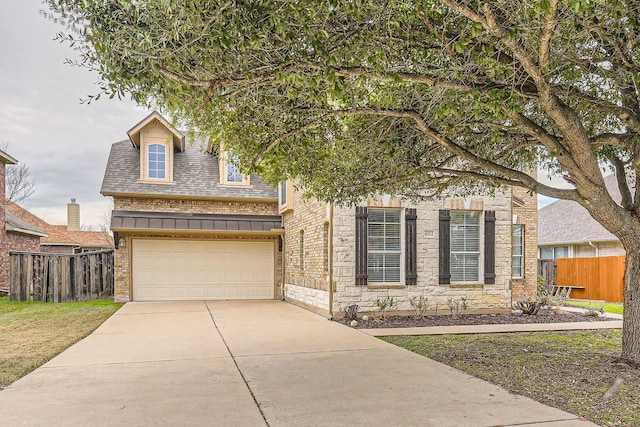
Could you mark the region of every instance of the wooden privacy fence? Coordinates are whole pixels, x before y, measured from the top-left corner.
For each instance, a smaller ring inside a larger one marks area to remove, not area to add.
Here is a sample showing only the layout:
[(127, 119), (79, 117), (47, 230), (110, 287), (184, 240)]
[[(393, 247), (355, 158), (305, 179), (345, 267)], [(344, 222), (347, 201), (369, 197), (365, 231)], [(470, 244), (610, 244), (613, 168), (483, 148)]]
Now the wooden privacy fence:
[(608, 257), (584, 258), (568, 258), (556, 259), (555, 284), (559, 286), (581, 286), (585, 289), (574, 289), (571, 293), (571, 298), (595, 300), (602, 300), (612, 302), (623, 302), (623, 284), (625, 256), (610, 256)]
[(34, 301), (53, 302), (57, 303), (62, 302), (86, 301), (113, 297), (114, 281), (114, 250), (109, 250), (100, 251), (77, 254), (57, 254), (14, 252), (10, 252), (10, 300), (15, 301), (29, 301), (32, 292)]
[(544, 286), (555, 285), (555, 259), (538, 259), (538, 276), (542, 276), (544, 279)]

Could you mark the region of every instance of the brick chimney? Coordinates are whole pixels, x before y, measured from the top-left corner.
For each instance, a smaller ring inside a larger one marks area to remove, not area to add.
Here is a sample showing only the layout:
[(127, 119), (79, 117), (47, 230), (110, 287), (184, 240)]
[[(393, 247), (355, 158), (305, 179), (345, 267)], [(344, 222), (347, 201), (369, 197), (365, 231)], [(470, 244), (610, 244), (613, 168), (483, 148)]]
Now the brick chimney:
[(68, 231), (80, 231), (80, 206), (76, 203), (76, 199), (72, 198), (70, 203), (67, 204), (67, 227)]

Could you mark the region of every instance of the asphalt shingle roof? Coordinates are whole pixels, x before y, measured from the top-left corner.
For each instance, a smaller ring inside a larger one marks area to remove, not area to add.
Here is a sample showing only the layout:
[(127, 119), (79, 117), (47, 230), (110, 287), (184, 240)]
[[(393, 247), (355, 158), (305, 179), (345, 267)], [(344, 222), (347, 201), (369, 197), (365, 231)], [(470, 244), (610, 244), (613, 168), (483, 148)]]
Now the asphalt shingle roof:
[(102, 248), (113, 247), (113, 239), (108, 233), (100, 231), (68, 231), (67, 226), (59, 225), (52, 225), (43, 220), (20, 206), (12, 202), (8, 202), (6, 209), (7, 219), (7, 223), (10, 215), (16, 218), (31, 224), (36, 228), (47, 235), (41, 238), (40, 245), (71, 246), (80, 246), (90, 248), (95, 247)]
[[(587, 210), (576, 202), (564, 200), (559, 200), (540, 209), (538, 213), (538, 245), (568, 244), (604, 241), (615, 241), (619, 239), (601, 225), (589, 214)], [(617, 185), (616, 176), (613, 174), (605, 177), (605, 183), (610, 195), (617, 203), (621, 203), (621, 195)]]
[[(20, 230), (24, 230), (28, 234), (32, 234), (46, 236), (47, 234), (46, 232), (16, 215), (6, 210), (5, 215), (5, 220), (6, 224), (12, 228)], [(8, 231), (14, 231), (13, 229)]]
[(196, 146), (186, 144), (185, 151), (174, 153), (174, 182), (167, 184), (140, 182), (140, 151), (132, 145), (131, 141), (125, 140), (112, 145), (101, 189), (101, 193), (105, 195), (157, 195), (161, 197), (171, 196), (227, 198), (241, 199), (248, 198), (277, 200), (277, 189), (273, 186), (266, 183), (256, 175), (250, 175), (250, 187), (232, 187), (220, 185), (219, 164), (218, 160), (210, 154), (204, 153)]

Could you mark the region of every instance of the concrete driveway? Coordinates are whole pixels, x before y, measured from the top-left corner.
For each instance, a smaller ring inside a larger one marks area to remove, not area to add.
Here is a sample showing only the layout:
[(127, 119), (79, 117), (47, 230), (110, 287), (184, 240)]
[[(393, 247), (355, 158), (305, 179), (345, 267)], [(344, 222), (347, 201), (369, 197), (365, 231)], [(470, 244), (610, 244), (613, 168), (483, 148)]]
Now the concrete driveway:
[(300, 308), (281, 302), (174, 302), (170, 303), (128, 303), (91, 335), (0, 393), (0, 420), (3, 425), (82, 426), (94, 425), (275, 426), (386, 426), (414, 425), (427, 426), (586, 426), (594, 424), (578, 420), (576, 416), (509, 393), (500, 388), (357, 331), (326, 320)]

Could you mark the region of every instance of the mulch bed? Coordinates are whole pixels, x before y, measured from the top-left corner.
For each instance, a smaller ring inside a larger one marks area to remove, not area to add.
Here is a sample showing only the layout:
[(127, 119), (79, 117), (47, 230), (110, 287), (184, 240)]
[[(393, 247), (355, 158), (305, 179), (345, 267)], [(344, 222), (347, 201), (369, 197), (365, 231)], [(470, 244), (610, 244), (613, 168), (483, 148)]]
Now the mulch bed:
[[(450, 315), (426, 316), (422, 319), (417, 319), (413, 316), (388, 316), (384, 319), (372, 316), (366, 321), (362, 320), (362, 316), (358, 316), (358, 323), (357, 328), (399, 328), (466, 325), (509, 324), (559, 323), (572, 322), (593, 322), (604, 321), (613, 319), (601, 316), (597, 317), (593, 316), (587, 316), (583, 313), (564, 311), (556, 311), (552, 309), (543, 309), (536, 315), (527, 315), (519, 313), (484, 314), (463, 314), (458, 318), (454, 318)], [(349, 324), (349, 322), (341, 320), (342, 323)]]

